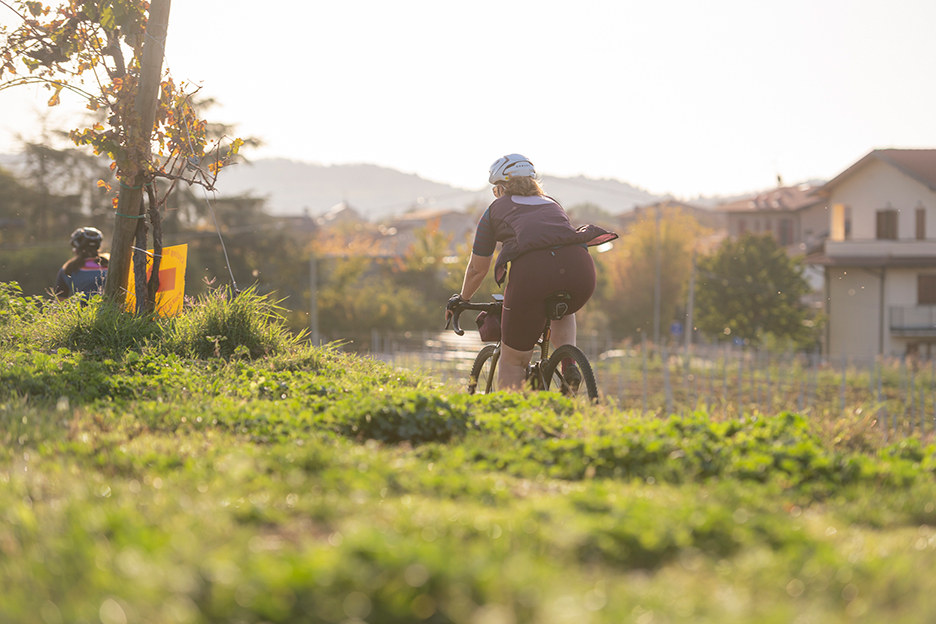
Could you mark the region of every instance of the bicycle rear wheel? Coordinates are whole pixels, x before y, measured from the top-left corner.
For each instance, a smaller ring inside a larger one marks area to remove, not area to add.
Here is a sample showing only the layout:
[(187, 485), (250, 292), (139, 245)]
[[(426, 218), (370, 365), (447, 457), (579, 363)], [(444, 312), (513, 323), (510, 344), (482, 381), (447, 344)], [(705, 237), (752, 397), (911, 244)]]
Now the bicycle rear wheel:
[(478, 353), (472, 366), (467, 388), (469, 394), (486, 394), (493, 391), (494, 379), (499, 353), (496, 345), (490, 344), (484, 346)]
[[(587, 396), (591, 402), (597, 402), (598, 396), (597, 383), (591, 366), (584, 353), (574, 345), (562, 345), (552, 353), (545, 367), (544, 376), (547, 389), (553, 387), (568, 396)], [(581, 373), (582, 379), (577, 388), (571, 387), (564, 378), (562, 374), (561, 364), (562, 360), (567, 358), (573, 360)]]

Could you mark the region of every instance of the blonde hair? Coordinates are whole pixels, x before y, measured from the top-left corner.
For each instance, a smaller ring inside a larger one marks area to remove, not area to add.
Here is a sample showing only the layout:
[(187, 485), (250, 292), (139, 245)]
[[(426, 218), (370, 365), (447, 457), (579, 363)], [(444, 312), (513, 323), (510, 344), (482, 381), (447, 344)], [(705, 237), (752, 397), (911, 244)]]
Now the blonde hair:
[(545, 191), (539, 181), (532, 177), (526, 176), (521, 177), (514, 177), (501, 184), (506, 195), (530, 196), (545, 195)]

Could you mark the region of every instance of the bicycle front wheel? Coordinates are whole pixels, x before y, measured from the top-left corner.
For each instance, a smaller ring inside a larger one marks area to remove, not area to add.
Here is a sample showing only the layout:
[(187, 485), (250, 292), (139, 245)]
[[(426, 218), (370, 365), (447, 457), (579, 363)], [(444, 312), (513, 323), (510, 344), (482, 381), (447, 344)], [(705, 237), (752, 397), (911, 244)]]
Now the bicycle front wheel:
[(499, 358), (499, 351), (496, 345), (490, 344), (484, 346), (478, 353), (472, 366), (467, 389), (469, 394), (487, 394), (493, 391), (494, 379), (496, 369), (496, 365)]
[[(545, 367), (544, 376), (547, 389), (554, 388), (568, 396), (587, 396), (591, 402), (596, 402), (598, 398), (597, 383), (591, 366), (584, 353), (578, 348), (572, 345), (562, 345), (552, 353)], [(577, 384), (565, 379), (562, 373), (561, 362), (565, 359), (569, 359), (575, 362), (581, 374), (582, 380)]]

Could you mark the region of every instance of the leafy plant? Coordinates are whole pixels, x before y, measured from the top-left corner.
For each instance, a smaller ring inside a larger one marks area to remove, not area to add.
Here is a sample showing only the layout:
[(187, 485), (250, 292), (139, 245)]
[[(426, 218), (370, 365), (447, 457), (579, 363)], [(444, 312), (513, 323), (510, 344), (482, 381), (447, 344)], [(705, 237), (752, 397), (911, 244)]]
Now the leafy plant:
[(37, 296), (25, 296), (18, 282), (0, 283), (0, 340), (10, 340), (18, 336), (23, 327), (34, 321), (39, 315), (42, 309), (42, 298)]
[(389, 443), (409, 442), (413, 443), (436, 442), (447, 442), (465, 433), (469, 429), (470, 419), (464, 406), (459, 407), (433, 393), (410, 391), (403, 394), (388, 396), (353, 396), (336, 401), (328, 407), (326, 419), (340, 433), (355, 438), (376, 440)]

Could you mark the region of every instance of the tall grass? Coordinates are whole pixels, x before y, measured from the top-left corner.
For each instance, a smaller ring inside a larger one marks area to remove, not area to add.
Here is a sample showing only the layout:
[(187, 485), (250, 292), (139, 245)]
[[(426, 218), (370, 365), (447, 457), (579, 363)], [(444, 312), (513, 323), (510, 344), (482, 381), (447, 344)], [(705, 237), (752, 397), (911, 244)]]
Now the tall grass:
[(257, 294), (254, 287), (233, 296), (227, 289), (218, 289), (202, 297), (184, 313), (166, 326), (163, 339), (163, 348), (172, 353), (197, 358), (221, 357), (226, 359), (234, 356), (252, 358), (277, 354), (296, 346), (303, 339), (303, 334), (297, 335), (291, 333), (285, 324), (285, 310), (267, 296)]
[(118, 358), (129, 352), (149, 352), (171, 354), (193, 358), (256, 358), (287, 353), (302, 342), (304, 334), (295, 335), (286, 327), (283, 309), (268, 296), (259, 294), (252, 288), (233, 296), (226, 289), (218, 289), (200, 298), (185, 308), (178, 317), (163, 319), (153, 315), (135, 315), (98, 296), (87, 300), (72, 298), (63, 302), (45, 301), (37, 297), (25, 297), (16, 283), (0, 284), (0, 326), (5, 342), (17, 341), (47, 350), (63, 349)]
[(162, 327), (157, 319), (150, 315), (139, 316), (131, 314), (99, 296), (95, 296), (89, 302), (76, 297), (60, 302), (51, 303), (31, 322), (32, 337), (37, 343), (50, 349), (62, 348), (71, 350), (110, 356), (118, 356), (128, 351), (139, 351), (161, 334)]

